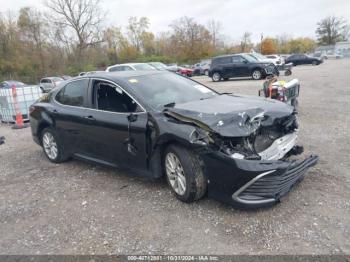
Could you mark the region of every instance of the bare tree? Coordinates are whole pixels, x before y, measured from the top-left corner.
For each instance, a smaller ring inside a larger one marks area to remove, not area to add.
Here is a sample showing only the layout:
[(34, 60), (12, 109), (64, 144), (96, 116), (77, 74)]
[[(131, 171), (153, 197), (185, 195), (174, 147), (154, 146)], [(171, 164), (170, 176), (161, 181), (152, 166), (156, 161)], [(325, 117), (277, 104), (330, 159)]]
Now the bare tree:
[(318, 26), (316, 30), (317, 37), (320, 44), (331, 45), (335, 44), (338, 41), (343, 41), (348, 39), (349, 35), (349, 26), (344, 18), (332, 16), (330, 16), (323, 19), (317, 24)]
[(249, 32), (245, 32), (242, 37), (240, 45), (241, 47), (241, 52), (246, 52), (251, 50), (249, 50), (252, 46), (251, 37), (251, 33)]
[(209, 21), (207, 27), (210, 33), (212, 38), (212, 42), (214, 50), (217, 50), (218, 46), (218, 43), (221, 36), (220, 36), (222, 28), (222, 24), (218, 21), (212, 19), (212, 20)]
[(52, 12), (50, 19), (56, 26), (56, 34), (59, 34), (58, 38), (63, 40), (73, 42), (77, 51), (77, 57), (80, 61), (83, 51), (88, 47), (96, 44), (102, 42), (102, 31), (100, 28), (104, 15), (101, 10), (99, 5), (101, 0), (47, 0), (46, 5)]
[(137, 17), (131, 17), (130, 16), (129, 21), (127, 28), (129, 38), (132, 44), (137, 50), (137, 51), (141, 51), (142, 45), (142, 39), (144, 34), (145, 34), (149, 27), (149, 19), (146, 17), (142, 17), (138, 20)]
[(207, 29), (203, 25), (199, 24), (192, 18), (185, 16), (175, 21), (169, 26), (172, 28), (171, 41), (171, 45), (176, 51), (176, 55), (178, 59), (183, 60), (187, 60), (193, 62), (197, 61), (202, 58), (212, 55), (212, 37)]

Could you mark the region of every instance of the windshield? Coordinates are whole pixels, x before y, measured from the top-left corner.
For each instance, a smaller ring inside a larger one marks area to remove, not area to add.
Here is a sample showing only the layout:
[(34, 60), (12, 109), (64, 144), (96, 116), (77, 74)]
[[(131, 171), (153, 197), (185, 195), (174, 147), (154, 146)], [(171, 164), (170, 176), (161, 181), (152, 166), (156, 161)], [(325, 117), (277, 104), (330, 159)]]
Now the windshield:
[(165, 73), (163, 74), (156, 74), (133, 77), (129, 78), (128, 82), (135, 94), (142, 98), (144, 102), (154, 109), (162, 109), (166, 105), (174, 103), (177, 104), (198, 100), (210, 98), (219, 94), (206, 87), (198, 83), (186, 78), (173, 73)]
[(153, 67), (147, 64), (134, 64), (133, 67), (137, 70), (155, 70)]
[(168, 67), (164, 64), (159, 62), (153, 62), (149, 64), (157, 69), (165, 69)]
[(242, 54), (242, 58), (243, 57), (250, 62), (255, 62), (259, 60), (252, 55), (250, 54)]

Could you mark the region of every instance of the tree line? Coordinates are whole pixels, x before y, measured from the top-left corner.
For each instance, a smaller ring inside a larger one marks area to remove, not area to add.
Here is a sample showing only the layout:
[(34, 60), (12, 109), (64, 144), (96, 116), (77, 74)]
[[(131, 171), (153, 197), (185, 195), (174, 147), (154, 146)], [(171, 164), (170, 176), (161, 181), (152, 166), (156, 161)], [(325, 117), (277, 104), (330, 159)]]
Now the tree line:
[(46, 12), (28, 7), (21, 8), (18, 13), (9, 12), (5, 14), (0, 14), (0, 81), (8, 79), (17, 79), (30, 83), (36, 83), (42, 76), (59, 75), (76, 75), (82, 71), (102, 70), (109, 65), (127, 62), (137, 62), (160, 61), (166, 63), (192, 63), (221, 54), (256, 51), (260, 51), (264, 54), (279, 53), (303, 53), (312, 52), (318, 44), (333, 44), (337, 41), (346, 40), (349, 35), (349, 27), (345, 19), (334, 17), (328, 17), (319, 22), (316, 31), (318, 38), (317, 42), (310, 38), (293, 38), (287, 35), (282, 35), (275, 37), (264, 37), (260, 43), (252, 43), (250, 32), (245, 32), (239, 41), (228, 44), (222, 32), (222, 26), (220, 22), (212, 20), (203, 25), (193, 18), (185, 16), (172, 22), (167, 31), (156, 34), (150, 31), (150, 20), (146, 17), (130, 17), (127, 26), (123, 28), (118, 26), (103, 26), (106, 15), (101, 8), (100, 0), (46, 0)]

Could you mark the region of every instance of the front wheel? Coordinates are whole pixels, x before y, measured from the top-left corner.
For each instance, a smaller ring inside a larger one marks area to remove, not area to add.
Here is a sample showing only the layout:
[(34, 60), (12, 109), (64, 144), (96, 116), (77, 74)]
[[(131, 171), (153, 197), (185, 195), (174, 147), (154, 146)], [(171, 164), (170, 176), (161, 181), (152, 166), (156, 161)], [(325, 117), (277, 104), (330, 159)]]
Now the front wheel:
[(180, 200), (184, 202), (192, 202), (199, 199), (203, 197), (206, 192), (207, 186), (207, 182), (203, 173), (199, 158), (199, 157), (189, 150), (179, 146), (171, 145), (166, 149), (164, 156), (164, 167), (167, 181), (176, 197)]
[(217, 82), (221, 80), (221, 76), (220, 73), (216, 72), (214, 74), (213, 72), (212, 79), (214, 82)]
[(262, 78), (262, 74), (260, 70), (259, 69), (255, 69), (257, 70), (254, 70), (252, 74), (252, 78), (255, 80), (260, 80)]

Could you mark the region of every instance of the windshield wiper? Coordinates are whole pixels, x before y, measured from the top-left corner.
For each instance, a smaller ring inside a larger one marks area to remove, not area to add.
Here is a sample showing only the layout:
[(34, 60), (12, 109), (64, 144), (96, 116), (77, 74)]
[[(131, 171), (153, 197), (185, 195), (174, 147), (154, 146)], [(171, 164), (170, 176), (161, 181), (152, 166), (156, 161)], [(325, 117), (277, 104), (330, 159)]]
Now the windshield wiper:
[(175, 102), (171, 102), (169, 103), (164, 105), (164, 107), (173, 107), (177, 104)]

